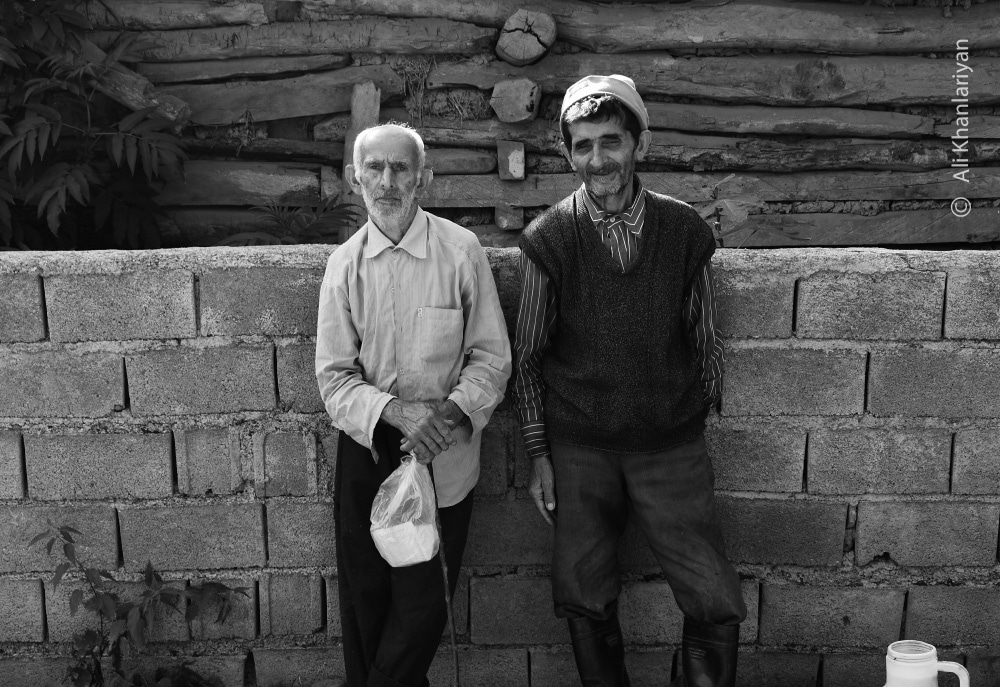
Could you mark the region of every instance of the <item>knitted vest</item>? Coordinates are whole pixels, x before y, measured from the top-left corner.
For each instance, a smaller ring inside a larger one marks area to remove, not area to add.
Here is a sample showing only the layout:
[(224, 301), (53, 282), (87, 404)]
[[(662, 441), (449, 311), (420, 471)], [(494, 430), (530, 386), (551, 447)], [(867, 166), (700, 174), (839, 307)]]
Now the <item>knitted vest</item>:
[(556, 295), (557, 325), (552, 344), (542, 360), (546, 430), (550, 440), (620, 452), (649, 452), (663, 450), (695, 439), (703, 430), (706, 413), (699, 373), (682, 315), (683, 304), (693, 280), (714, 252), (714, 239), (708, 226), (690, 206), (664, 195), (648, 192), (645, 217), (636, 264), (624, 275), (603, 244), (578, 191), (537, 217), (522, 234), (520, 248), (549, 274)]

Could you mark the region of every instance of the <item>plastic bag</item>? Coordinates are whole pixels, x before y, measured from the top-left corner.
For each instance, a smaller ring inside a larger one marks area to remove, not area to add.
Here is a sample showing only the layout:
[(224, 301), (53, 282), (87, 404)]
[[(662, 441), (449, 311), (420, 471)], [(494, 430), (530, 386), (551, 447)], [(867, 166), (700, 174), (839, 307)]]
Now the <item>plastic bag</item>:
[(380, 487), (374, 499), (370, 515), (371, 525), (370, 531), (379, 553), (393, 567), (404, 567), (427, 561), (436, 555), (439, 545), (439, 537), (436, 525), (435, 500), (434, 488), (427, 467), (408, 455), (403, 458), (400, 466), (389, 475)]

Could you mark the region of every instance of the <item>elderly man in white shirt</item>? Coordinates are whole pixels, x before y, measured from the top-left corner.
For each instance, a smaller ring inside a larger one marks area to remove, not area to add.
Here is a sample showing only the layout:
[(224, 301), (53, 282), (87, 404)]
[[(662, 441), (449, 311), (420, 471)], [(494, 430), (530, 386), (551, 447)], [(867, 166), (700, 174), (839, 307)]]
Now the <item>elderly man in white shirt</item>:
[(421, 687), (447, 621), (441, 568), (435, 561), (391, 569), (379, 555), (368, 531), (372, 501), (382, 481), (399, 465), (402, 456), (411, 451), (421, 463), (433, 463), (450, 591), (454, 592), (471, 516), (473, 489), (478, 479), (481, 432), (502, 397), (511, 369), (511, 351), (489, 262), (474, 233), (421, 209), (416, 200), (431, 181), (432, 173), (424, 167), (424, 146), (417, 132), (402, 125), (381, 125), (361, 132), (345, 175), (368, 209), (369, 221), (330, 256), (321, 289), (316, 350), (316, 374), (325, 407), (340, 432), (335, 483), (335, 528), (340, 605), (347, 684), (351, 687)]

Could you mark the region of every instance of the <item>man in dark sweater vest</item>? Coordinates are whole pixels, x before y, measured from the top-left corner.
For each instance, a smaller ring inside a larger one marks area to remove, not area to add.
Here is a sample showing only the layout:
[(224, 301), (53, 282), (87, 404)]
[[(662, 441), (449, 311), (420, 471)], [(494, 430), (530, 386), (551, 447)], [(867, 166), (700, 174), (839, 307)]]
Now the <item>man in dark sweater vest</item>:
[(680, 685), (691, 687), (733, 687), (735, 681), (739, 626), (746, 614), (738, 575), (727, 560), (714, 500), (714, 478), (703, 436), (706, 414), (721, 395), (722, 346), (716, 331), (711, 267), (714, 241), (710, 228), (689, 205), (643, 188), (634, 171), (651, 144), (647, 112), (631, 78), (613, 75), (585, 77), (567, 90), (560, 113), (564, 153), (583, 183), (580, 189), (538, 217), (521, 235), (522, 291), (516, 337), (517, 370), (515, 402), (532, 468), (529, 490), (545, 520), (556, 527), (551, 582), (556, 616), (567, 618), (578, 669), (584, 687), (629, 685), (616, 603), (620, 588), (616, 549), (631, 508), (684, 615)]

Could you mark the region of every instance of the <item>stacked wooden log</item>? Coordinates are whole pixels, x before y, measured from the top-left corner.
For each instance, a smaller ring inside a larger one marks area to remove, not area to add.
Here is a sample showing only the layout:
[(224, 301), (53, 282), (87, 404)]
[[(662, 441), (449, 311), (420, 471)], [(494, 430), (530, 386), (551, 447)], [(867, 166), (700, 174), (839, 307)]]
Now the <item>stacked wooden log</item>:
[[(511, 244), (526, 221), (573, 189), (576, 182), (561, 155), (557, 105), (565, 88), (587, 73), (623, 73), (632, 76), (647, 102), (654, 144), (640, 171), (648, 186), (685, 200), (720, 222), (724, 245), (906, 245), (1000, 241), (1000, 3), (991, 0), (954, 8), (947, 18), (941, 7), (827, 2), (802, 3), (785, 0), (598, 5), (575, 0), (548, 0), (531, 9), (513, 0), (471, 3), (460, 0), (305, 0), (299, 3), (142, 2), (138, 0), (105, 0), (84, 5), (98, 28), (91, 39), (106, 50), (125, 32), (138, 32), (145, 45), (133, 74), (151, 83), (145, 96), (190, 108), (190, 122), (183, 131), (192, 157), (186, 179), (167, 188), (160, 200), (172, 208), (178, 237), (196, 234), (203, 225), (221, 233), (259, 219), (248, 207), (271, 203), (313, 205), (333, 196), (349, 198), (339, 172), (358, 126), (377, 121), (407, 121), (423, 135), (436, 177), (423, 205), (478, 228), (485, 242)], [(970, 212), (953, 212), (952, 200), (969, 199)]]

